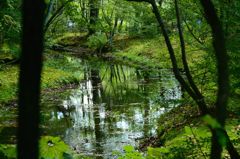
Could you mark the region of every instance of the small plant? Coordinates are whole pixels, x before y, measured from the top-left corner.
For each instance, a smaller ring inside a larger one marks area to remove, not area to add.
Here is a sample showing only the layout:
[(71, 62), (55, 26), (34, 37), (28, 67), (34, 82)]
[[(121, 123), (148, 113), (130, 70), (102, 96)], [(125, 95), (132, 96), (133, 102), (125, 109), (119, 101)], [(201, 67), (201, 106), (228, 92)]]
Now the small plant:
[(107, 37), (102, 33), (96, 33), (94, 34), (89, 37), (88, 36), (87, 43), (88, 47), (98, 51), (98, 53), (101, 53), (104, 46), (106, 45), (107, 41)]
[[(72, 155), (73, 155), (71, 150), (69, 146), (62, 141), (59, 137), (47, 136), (42, 136), (39, 142), (40, 151), (40, 155), (39, 159), (73, 159)], [(0, 144), (0, 158), (3, 159), (13, 159), (17, 157), (16, 145), (12, 145)]]
[(10, 145), (2, 144), (0, 146), (0, 158), (3, 159), (12, 159), (16, 158), (16, 147), (14, 145)]
[(113, 152), (113, 155), (117, 156), (118, 159), (143, 159), (145, 158), (142, 153), (141, 153), (134, 149), (134, 147), (130, 145), (127, 145), (123, 147), (124, 151), (124, 153), (122, 153), (118, 151)]
[(69, 146), (62, 141), (59, 137), (45, 136), (41, 138), (40, 143), (40, 159), (65, 159), (67, 155), (68, 156), (71, 156), (70, 153), (71, 150), (70, 150)]

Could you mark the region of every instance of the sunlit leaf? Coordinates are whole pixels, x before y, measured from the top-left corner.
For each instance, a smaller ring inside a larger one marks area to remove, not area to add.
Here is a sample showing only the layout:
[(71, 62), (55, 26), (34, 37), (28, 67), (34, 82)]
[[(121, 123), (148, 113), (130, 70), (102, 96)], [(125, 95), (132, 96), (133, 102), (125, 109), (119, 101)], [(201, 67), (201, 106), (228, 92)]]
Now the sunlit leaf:
[[(40, 143), (40, 155), (42, 158), (55, 159), (64, 159), (64, 153), (66, 153), (70, 151), (70, 150), (69, 146), (64, 143), (59, 137), (45, 136), (41, 138)], [(65, 156), (67, 156), (66, 154)]]
[(184, 129), (185, 129), (185, 133), (188, 135), (191, 135), (192, 133), (191, 128), (189, 126), (185, 126)]
[(216, 119), (209, 115), (205, 115), (203, 118), (204, 121), (213, 128), (221, 128), (221, 125), (220, 124)]
[(123, 148), (125, 152), (133, 152), (134, 151), (134, 147), (130, 145), (126, 145), (128, 146), (124, 146)]

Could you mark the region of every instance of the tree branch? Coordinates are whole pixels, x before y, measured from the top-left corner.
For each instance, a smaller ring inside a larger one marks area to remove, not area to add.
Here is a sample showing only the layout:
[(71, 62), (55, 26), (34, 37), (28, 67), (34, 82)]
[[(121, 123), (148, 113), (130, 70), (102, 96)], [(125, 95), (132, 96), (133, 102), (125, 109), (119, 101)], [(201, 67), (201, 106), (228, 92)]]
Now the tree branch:
[(182, 61), (187, 78), (188, 81), (190, 86), (193, 90), (199, 99), (200, 100), (202, 100), (202, 107), (205, 107), (201, 109), (207, 109), (205, 101), (203, 95), (201, 93), (193, 80), (192, 76), (190, 72), (186, 57), (186, 54), (185, 43), (182, 29), (180, 16), (178, 4), (178, 0), (176, 0), (174, 1), (175, 5), (175, 8), (177, 20), (177, 26), (179, 34), (180, 43), (181, 47)]
[(203, 42), (194, 34), (192, 29), (190, 27), (185, 19), (183, 19), (183, 20), (186, 25), (188, 30), (192, 36), (199, 44), (203, 45), (205, 43)]
[(63, 4), (63, 5), (59, 7), (55, 13), (51, 16), (47, 22), (45, 22), (44, 29), (44, 34), (45, 34), (49, 27), (56, 17), (60, 16), (59, 15), (63, 10), (68, 3), (73, 1), (75, 0), (69, 0), (67, 1)]

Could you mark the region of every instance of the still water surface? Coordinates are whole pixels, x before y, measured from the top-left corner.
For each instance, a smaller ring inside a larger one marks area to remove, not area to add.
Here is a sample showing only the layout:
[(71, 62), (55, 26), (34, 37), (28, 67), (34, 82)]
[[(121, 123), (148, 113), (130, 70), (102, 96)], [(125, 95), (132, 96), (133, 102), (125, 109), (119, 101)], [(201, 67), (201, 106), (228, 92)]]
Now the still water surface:
[[(171, 70), (167, 69), (145, 69), (135, 68), (103, 62), (98, 62), (80, 61), (82, 64), (82, 75), (83, 79), (77, 88), (70, 90), (58, 103), (52, 103), (56, 109), (50, 110), (47, 112), (49, 119), (45, 125), (51, 125), (51, 130), (50, 135), (58, 135), (77, 152), (82, 153), (88, 156), (94, 156), (97, 158), (113, 158), (112, 153), (114, 150), (121, 151), (124, 145), (130, 145), (137, 146), (139, 143), (139, 139), (155, 135), (157, 131), (158, 119), (160, 115), (168, 111), (174, 107), (178, 106), (178, 101), (182, 95), (180, 86), (176, 81)], [(45, 105), (50, 103), (46, 101)]]

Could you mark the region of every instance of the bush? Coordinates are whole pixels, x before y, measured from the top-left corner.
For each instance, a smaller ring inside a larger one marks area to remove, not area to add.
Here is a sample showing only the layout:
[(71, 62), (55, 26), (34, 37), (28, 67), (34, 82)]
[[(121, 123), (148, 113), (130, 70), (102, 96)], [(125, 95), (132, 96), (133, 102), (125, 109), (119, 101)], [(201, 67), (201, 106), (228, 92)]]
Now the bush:
[(106, 45), (107, 41), (107, 37), (102, 33), (96, 33), (88, 37), (87, 42), (88, 47), (93, 49), (96, 50), (101, 53), (102, 48)]

